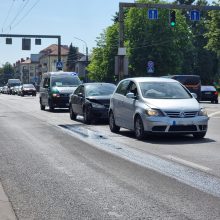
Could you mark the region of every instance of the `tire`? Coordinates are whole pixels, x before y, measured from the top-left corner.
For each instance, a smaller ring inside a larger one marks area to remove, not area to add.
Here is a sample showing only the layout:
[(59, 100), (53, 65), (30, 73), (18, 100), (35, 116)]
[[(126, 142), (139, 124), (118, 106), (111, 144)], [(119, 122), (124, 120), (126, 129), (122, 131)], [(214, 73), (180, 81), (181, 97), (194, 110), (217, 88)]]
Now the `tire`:
[(91, 124), (91, 116), (90, 111), (88, 107), (84, 107), (83, 111), (84, 121), (85, 124)]
[(54, 111), (54, 108), (52, 103), (50, 99), (49, 102), (49, 111), (52, 112)]
[(111, 111), (109, 114), (109, 125), (111, 132), (116, 133), (118, 133), (120, 131), (120, 127), (115, 124), (115, 121), (113, 112)]
[(41, 110), (45, 110), (45, 106), (43, 105), (42, 104), (40, 99), (40, 108)]
[(71, 120), (75, 120), (76, 119), (76, 115), (73, 111), (71, 103), (70, 104), (70, 108), (69, 106), (70, 114), (70, 118)]
[(205, 137), (206, 133), (207, 132), (199, 132), (197, 133), (193, 133), (193, 137), (196, 139), (201, 139)]
[(135, 117), (134, 126), (135, 137), (139, 140), (141, 140), (145, 137), (145, 133), (143, 124), (142, 120), (140, 116), (136, 116), (138, 117)]
[(215, 100), (215, 104), (218, 104), (218, 100)]

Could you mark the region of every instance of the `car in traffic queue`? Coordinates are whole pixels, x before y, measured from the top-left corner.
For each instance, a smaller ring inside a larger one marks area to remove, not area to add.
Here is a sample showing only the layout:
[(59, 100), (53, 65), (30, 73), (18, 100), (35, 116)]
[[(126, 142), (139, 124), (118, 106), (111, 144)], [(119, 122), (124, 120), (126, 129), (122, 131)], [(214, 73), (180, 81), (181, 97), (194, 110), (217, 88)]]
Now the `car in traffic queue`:
[(36, 89), (33, 84), (23, 84), (21, 87), (21, 92), (20, 90), (21, 96), (29, 95), (36, 96)]
[(114, 91), (116, 87), (114, 84), (110, 83), (85, 83), (79, 86), (78, 86), (74, 93), (70, 96), (70, 104), (69, 102), (70, 110), (70, 119), (75, 120), (77, 115), (82, 115), (84, 118), (84, 123), (89, 124), (93, 121), (99, 119), (105, 120), (108, 119), (108, 111), (110, 102), (110, 98)]
[(201, 101), (211, 101), (211, 103), (215, 103), (218, 104), (218, 93), (215, 87), (213, 86), (208, 85), (210, 86), (205, 85), (207, 86), (201, 86)]
[(208, 126), (208, 118), (206, 110), (204, 109), (196, 99), (196, 95), (191, 93), (179, 82), (173, 79), (158, 77), (138, 77), (136, 78), (128, 78), (120, 81), (110, 100), (109, 117), (109, 127), (112, 132), (119, 132), (121, 127), (134, 131), (136, 138), (140, 140), (150, 134), (191, 134), (196, 138), (203, 138), (206, 134)]
[(69, 97), (80, 84), (82, 83), (79, 78), (75, 72), (67, 72), (60, 71), (56, 72), (52, 72), (44, 73), (40, 84), (39, 98), (41, 110), (45, 110), (45, 107), (48, 106), (50, 111), (53, 111), (55, 107), (56, 108), (69, 108)]

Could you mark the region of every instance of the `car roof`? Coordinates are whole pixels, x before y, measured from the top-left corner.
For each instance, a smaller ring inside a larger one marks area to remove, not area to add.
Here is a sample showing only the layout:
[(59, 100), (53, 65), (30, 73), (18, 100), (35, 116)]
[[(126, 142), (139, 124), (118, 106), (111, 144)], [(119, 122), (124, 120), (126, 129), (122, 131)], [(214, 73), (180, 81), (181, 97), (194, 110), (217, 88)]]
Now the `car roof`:
[(55, 72), (49, 72), (43, 74), (45, 75), (58, 76), (61, 75), (59, 76), (66, 75), (78, 76), (79, 75), (75, 72), (67, 72), (61, 71), (57, 71)]
[(136, 77), (132, 78), (127, 78), (123, 80), (130, 80), (138, 83), (141, 82), (177, 82), (176, 80), (168, 78), (158, 77)]

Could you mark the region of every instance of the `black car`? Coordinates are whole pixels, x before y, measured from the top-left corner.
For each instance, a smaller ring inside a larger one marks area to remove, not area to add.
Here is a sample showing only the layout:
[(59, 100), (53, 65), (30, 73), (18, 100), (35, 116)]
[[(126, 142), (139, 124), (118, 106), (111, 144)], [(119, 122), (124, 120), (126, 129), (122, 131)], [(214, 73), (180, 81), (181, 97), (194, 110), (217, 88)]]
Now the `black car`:
[(86, 124), (90, 124), (92, 120), (101, 119), (108, 119), (108, 111), (110, 103), (110, 98), (114, 91), (116, 87), (114, 84), (108, 83), (85, 83), (79, 86), (78, 86), (74, 93), (70, 96), (70, 119), (75, 120), (77, 115), (83, 115), (84, 117), (84, 121)]
[(21, 94), (21, 96), (28, 95), (36, 96), (36, 89), (33, 84), (23, 84), (21, 88), (21, 92), (20, 90)]
[(216, 103), (217, 105), (218, 101), (218, 92), (217, 92), (215, 87), (213, 86), (201, 86), (201, 101), (211, 101), (211, 103)]

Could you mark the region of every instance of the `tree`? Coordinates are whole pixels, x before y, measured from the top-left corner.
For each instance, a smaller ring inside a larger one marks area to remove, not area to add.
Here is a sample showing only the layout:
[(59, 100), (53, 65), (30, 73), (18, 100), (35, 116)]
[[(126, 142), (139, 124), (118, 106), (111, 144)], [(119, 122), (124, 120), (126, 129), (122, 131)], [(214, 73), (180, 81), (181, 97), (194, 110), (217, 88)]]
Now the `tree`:
[(66, 64), (68, 72), (69, 71), (75, 71), (75, 64), (78, 59), (78, 52), (77, 47), (73, 47), (72, 44), (72, 42), (69, 47), (69, 50), (67, 60), (67, 64)]
[(12, 65), (9, 62), (5, 62), (7, 63), (3, 64), (2, 68), (0, 68), (0, 84), (5, 85), (7, 83), (8, 79), (13, 78), (14, 76), (14, 69)]

